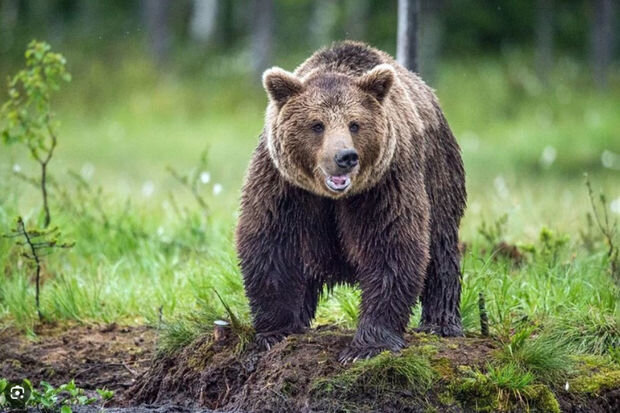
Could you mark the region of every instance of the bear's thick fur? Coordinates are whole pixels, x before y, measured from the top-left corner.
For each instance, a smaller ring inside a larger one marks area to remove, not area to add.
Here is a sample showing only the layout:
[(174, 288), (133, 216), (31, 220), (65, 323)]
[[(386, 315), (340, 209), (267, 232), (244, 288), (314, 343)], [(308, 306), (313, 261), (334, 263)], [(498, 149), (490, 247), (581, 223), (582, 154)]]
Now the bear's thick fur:
[(372, 356), (384, 350), (396, 351), (404, 346), (403, 334), (409, 321), (412, 307), (420, 295), (423, 307), (421, 329), (446, 336), (461, 335), (458, 229), (466, 201), (464, 172), (459, 146), (450, 130), (433, 92), (417, 75), (408, 71), (387, 54), (361, 43), (343, 42), (317, 52), (292, 73), (276, 68), (265, 71), (263, 82), (269, 96), (265, 127), (253, 156), (243, 189), (240, 216), (236, 234), (239, 259), (259, 344), (267, 349), (290, 333), (300, 332), (310, 325), (323, 287), (343, 283), (358, 284), (362, 291), (361, 310), (356, 334), (350, 346), (340, 354), (343, 362)]

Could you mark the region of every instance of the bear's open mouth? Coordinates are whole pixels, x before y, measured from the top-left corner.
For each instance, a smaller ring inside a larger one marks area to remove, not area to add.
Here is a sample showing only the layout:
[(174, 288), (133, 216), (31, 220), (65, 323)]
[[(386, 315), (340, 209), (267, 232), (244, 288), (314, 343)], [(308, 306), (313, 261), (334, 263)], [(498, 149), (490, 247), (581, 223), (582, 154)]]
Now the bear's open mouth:
[(335, 192), (342, 192), (346, 190), (350, 186), (351, 182), (349, 175), (345, 175), (335, 176), (328, 175), (326, 179), (326, 184), (329, 189)]

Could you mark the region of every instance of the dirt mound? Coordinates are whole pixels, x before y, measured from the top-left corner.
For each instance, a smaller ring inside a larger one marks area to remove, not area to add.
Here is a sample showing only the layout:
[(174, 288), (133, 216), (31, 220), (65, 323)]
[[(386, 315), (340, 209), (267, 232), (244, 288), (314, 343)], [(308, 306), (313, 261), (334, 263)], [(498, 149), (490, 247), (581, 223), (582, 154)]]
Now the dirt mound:
[(519, 395), (511, 395), (496, 389), (485, 379), (484, 371), (498, 345), (490, 339), (472, 337), (444, 339), (424, 334), (410, 334), (406, 336), (409, 347), (398, 355), (384, 354), (368, 361), (342, 366), (337, 361), (337, 355), (351, 340), (352, 332), (320, 327), (301, 335), (291, 336), (267, 352), (259, 352), (252, 348), (237, 352), (235, 338), (222, 342), (214, 342), (209, 335), (205, 335), (186, 348), (172, 355), (158, 357), (151, 368), (136, 380), (136, 384), (126, 391), (127, 405), (171, 403), (198, 408), (240, 412), (321, 411), (331, 412), (350, 411), (415, 412), (438, 411), (446, 412), (483, 411), (545, 411), (600, 412), (615, 411), (619, 401), (618, 389), (599, 387), (596, 394), (575, 394), (540, 384), (532, 385)]

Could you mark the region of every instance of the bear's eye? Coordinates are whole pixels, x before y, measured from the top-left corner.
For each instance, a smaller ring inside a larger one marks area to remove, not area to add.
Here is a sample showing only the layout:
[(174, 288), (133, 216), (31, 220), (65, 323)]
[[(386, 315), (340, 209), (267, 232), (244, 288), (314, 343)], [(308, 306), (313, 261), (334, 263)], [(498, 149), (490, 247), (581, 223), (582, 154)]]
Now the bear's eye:
[(360, 127), (358, 123), (354, 122), (352, 122), (349, 124), (349, 128), (350, 132), (355, 133), (357, 133), (358, 132)]
[(316, 122), (311, 127), (313, 131), (317, 133), (321, 133), (323, 132), (325, 128), (322, 122)]

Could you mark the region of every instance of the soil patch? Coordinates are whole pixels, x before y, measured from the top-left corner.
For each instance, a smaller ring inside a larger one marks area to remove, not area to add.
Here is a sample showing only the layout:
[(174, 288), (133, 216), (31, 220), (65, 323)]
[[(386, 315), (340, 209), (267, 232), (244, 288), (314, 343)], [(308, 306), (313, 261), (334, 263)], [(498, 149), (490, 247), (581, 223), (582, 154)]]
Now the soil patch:
[(27, 378), (36, 386), (43, 380), (55, 386), (61, 385), (74, 379), (77, 386), (89, 390), (93, 390), (104, 387), (119, 394), (133, 384), (135, 378), (147, 370), (152, 361), (156, 339), (156, 331), (143, 327), (122, 327), (114, 324), (103, 326), (76, 326), (72, 327), (43, 325), (36, 329), (36, 338), (31, 339), (11, 329), (0, 331), (0, 376), (12, 380)]

